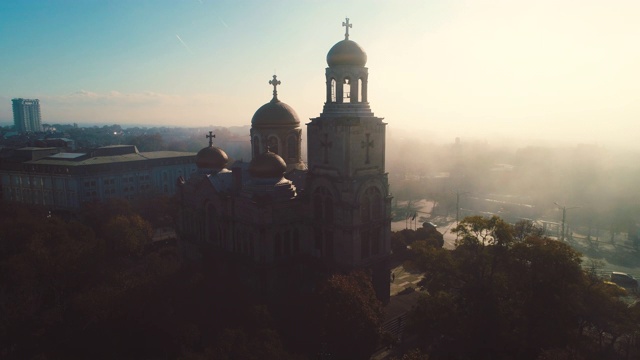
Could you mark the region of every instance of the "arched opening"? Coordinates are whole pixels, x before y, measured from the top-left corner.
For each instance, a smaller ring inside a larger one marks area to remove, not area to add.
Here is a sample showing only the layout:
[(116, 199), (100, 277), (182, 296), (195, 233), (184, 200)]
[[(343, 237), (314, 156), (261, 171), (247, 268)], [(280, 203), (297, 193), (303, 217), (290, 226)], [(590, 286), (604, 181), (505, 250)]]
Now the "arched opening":
[(376, 186), (371, 186), (365, 190), (360, 199), (360, 206), (362, 225), (362, 231), (360, 232), (361, 250), (361, 259), (365, 259), (380, 254), (381, 250), (382, 228), (383, 212), (382, 195), (380, 190)]
[(329, 190), (324, 187), (318, 187), (313, 194), (313, 200), (314, 218), (318, 223), (314, 230), (314, 236), (315, 248), (321, 256), (325, 256), (329, 258), (333, 258), (333, 253), (334, 249), (333, 242), (333, 233), (330, 226), (333, 222), (334, 212), (333, 203), (333, 199)]
[(293, 160), (297, 159), (298, 155), (297, 146), (297, 140), (295, 136), (293, 135), (289, 135), (287, 139), (287, 154), (288, 158)]
[(331, 194), (328, 189), (322, 187), (318, 187), (315, 191), (313, 196), (314, 202), (314, 216), (316, 220), (322, 221), (325, 223), (332, 223), (333, 217), (333, 200)]
[(331, 80), (331, 90), (330, 88), (331, 94), (331, 99), (330, 101), (334, 103), (337, 101), (337, 94), (336, 81), (333, 77)]
[(350, 80), (349, 78), (345, 78), (344, 80), (343, 87), (343, 103), (346, 103), (351, 102), (351, 92), (350, 94), (351, 86)]
[(367, 196), (366, 196), (362, 199), (360, 208), (361, 212), (361, 219), (363, 223), (366, 223), (370, 221), (371, 217), (370, 218), (371, 208), (371, 202), (369, 197)]
[(278, 138), (274, 136), (270, 136), (268, 139), (267, 144), (269, 148), (269, 152), (270, 151), (273, 153), (280, 155), (278, 143)]
[(363, 82), (362, 78), (359, 78), (358, 81), (358, 95), (357, 93), (358, 98), (358, 102), (363, 102)]

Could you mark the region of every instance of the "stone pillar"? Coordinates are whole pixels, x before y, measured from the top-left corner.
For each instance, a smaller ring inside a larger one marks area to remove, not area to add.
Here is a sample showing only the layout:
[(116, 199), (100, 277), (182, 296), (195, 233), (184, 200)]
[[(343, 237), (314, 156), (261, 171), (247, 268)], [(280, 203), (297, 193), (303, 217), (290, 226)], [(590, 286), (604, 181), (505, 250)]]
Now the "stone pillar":
[(351, 102), (354, 103), (360, 102), (359, 91), (359, 81), (360, 80), (356, 79), (354, 80), (356, 81), (350, 80), (350, 92)]
[(361, 102), (368, 102), (367, 95), (367, 78), (365, 77), (366, 78), (362, 78), (362, 97)]

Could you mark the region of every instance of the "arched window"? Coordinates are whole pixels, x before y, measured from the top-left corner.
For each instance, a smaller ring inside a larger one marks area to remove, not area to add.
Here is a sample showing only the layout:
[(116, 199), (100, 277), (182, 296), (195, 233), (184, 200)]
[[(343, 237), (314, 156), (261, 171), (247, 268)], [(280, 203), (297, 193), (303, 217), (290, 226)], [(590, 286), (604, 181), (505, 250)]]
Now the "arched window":
[(337, 100), (337, 95), (336, 80), (332, 78), (331, 81), (331, 102), (336, 102)]
[(324, 199), (324, 219), (325, 223), (330, 224), (333, 222), (333, 201), (331, 197), (332, 196), (325, 196)]
[(346, 103), (351, 102), (351, 97), (350, 88), (351, 86), (349, 77), (344, 79), (343, 88), (343, 103)]
[(360, 200), (360, 204), (361, 216), (362, 222), (365, 223), (374, 220), (380, 220), (382, 217), (382, 199), (380, 190), (376, 187), (372, 186), (365, 190)]
[(253, 158), (257, 158), (260, 154), (260, 147), (259, 138), (258, 136), (254, 136), (253, 141)]
[(372, 219), (374, 220), (378, 220), (382, 219), (382, 200), (380, 191), (376, 188), (371, 197), (371, 209)]
[(368, 196), (364, 196), (361, 201), (360, 209), (361, 211), (361, 219), (363, 223), (366, 223), (370, 221), (371, 217), (371, 204), (370, 197)]
[(357, 93), (358, 98), (358, 102), (363, 102), (362, 94), (363, 92), (362, 85), (363, 87), (363, 82), (362, 78), (359, 78), (358, 81), (358, 95)]
[(373, 255), (380, 255), (382, 232), (381, 220), (383, 219), (383, 212), (382, 195), (379, 189), (375, 186), (371, 186), (365, 190), (360, 199), (360, 206), (362, 225), (362, 229), (360, 233), (361, 249), (361, 259), (366, 259)]
[(297, 146), (297, 140), (296, 136), (292, 135), (289, 135), (287, 139), (287, 156), (291, 159), (297, 159), (298, 155)]
[(270, 136), (268, 139), (267, 144), (271, 152), (279, 155), (278, 138), (274, 136)]
[(374, 227), (372, 232), (371, 233), (371, 251), (372, 255), (378, 255), (380, 252), (380, 239), (381, 231), (382, 231), (380, 227)]
[(316, 250), (318, 250), (321, 256), (325, 256), (329, 258), (333, 258), (333, 233), (329, 225), (333, 223), (334, 211), (333, 199), (329, 190), (324, 187), (318, 187), (313, 194), (313, 214), (317, 224), (314, 230), (314, 241)]
[(331, 194), (328, 189), (322, 187), (318, 187), (315, 191), (313, 196), (314, 208), (314, 218), (319, 221), (323, 221), (325, 223), (333, 223), (333, 200)]

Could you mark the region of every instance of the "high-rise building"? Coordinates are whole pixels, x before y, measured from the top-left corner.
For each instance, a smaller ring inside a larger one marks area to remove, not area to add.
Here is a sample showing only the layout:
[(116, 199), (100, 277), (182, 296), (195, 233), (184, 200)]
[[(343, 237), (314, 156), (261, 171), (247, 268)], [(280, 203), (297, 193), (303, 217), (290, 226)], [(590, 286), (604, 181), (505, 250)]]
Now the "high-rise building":
[(15, 128), (17, 132), (37, 132), (42, 131), (41, 122), (40, 104), (38, 99), (29, 99), (17, 98), (12, 100), (13, 113)]

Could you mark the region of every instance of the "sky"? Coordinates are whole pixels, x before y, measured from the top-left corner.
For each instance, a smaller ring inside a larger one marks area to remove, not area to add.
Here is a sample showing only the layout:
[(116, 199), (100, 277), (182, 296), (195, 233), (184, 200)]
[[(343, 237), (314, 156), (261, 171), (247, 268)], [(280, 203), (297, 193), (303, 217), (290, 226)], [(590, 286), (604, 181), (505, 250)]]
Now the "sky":
[(12, 123), (11, 98), (40, 98), (43, 123), (118, 124), (125, 126), (248, 126), (254, 112), (271, 98), (272, 87), (267, 83), (275, 72), (283, 84), (278, 88), (279, 98), (294, 108), (303, 122), (320, 114), (325, 98), (326, 53), (344, 35), (343, 20), (350, 17), (350, 37), (368, 53), (369, 101), (373, 111), (389, 124), (389, 133), (407, 131), (422, 137), (452, 141), (457, 137), (478, 138), (493, 142), (518, 140), (638, 146), (640, 107), (640, 0), (521, 0), (345, 1), (317, 0), (277, 1), (147, 0), (3, 0), (0, 9), (0, 122)]

